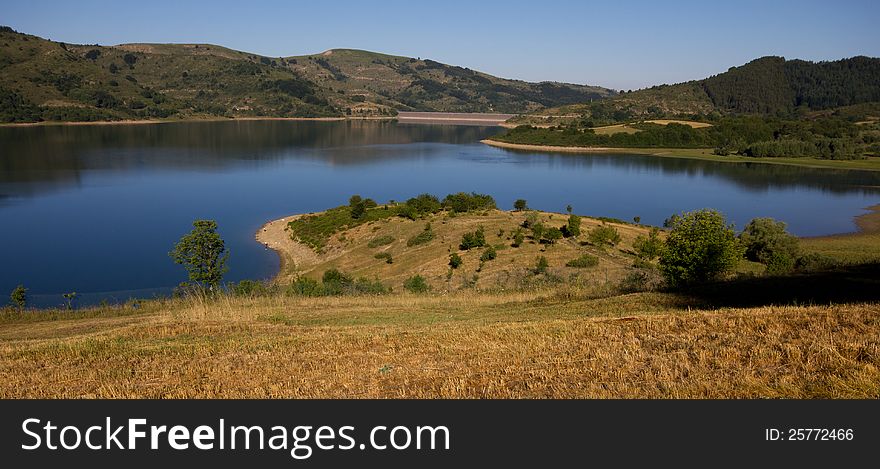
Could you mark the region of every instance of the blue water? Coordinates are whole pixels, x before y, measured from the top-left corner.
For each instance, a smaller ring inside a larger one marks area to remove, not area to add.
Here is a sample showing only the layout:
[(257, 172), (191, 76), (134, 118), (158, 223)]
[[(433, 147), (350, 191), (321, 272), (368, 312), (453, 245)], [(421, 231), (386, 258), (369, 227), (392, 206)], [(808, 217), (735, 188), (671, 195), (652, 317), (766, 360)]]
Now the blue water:
[(731, 164), (635, 155), (569, 155), (507, 151), (478, 143), (498, 128), (363, 122), (320, 122), (253, 121), (121, 126), (66, 126), (0, 129), (0, 293), (4, 296), (20, 282), (28, 287), (36, 305), (60, 305), (62, 292), (79, 291), (81, 303), (165, 294), (186, 278), (184, 271), (166, 255), (195, 218), (215, 218), (231, 252), (228, 280), (271, 277), (278, 269), (278, 257), (254, 240), (254, 233), (266, 221), (295, 213), (316, 211), (346, 203), (349, 196), (356, 193), (382, 201), (404, 199), (426, 191), (442, 196), (459, 190), (493, 194), (502, 208), (509, 208), (516, 198), (526, 198), (532, 208), (562, 212), (569, 203), (578, 214), (614, 217), (627, 220), (640, 215), (642, 223), (659, 225), (672, 213), (706, 207), (719, 209), (740, 228), (753, 217), (768, 216), (786, 221), (795, 234), (809, 236), (853, 231), (853, 217), (865, 213), (864, 208), (880, 203), (880, 174), (755, 164)]

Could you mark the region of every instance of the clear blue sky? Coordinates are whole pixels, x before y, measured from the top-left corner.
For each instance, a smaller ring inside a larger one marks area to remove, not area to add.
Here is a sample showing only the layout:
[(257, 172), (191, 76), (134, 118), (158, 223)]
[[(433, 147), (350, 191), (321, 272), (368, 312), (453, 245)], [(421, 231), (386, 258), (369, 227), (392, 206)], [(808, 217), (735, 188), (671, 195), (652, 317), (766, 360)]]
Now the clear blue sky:
[(738, 1), (734, 2), (657, 0), (647, 1), (479, 1), (356, 1), (325, 0), (301, 1), (217, 0), (212, 1), (164, 0), (133, 2), (95, 0), (65, 1), (3, 1), (0, 22), (21, 31), (64, 42), (110, 45), (127, 42), (205, 42), (270, 56), (309, 54), (332, 48), (356, 48), (431, 59), (476, 69), (504, 77), (534, 81), (551, 80), (603, 85), (619, 90), (706, 77), (763, 55), (782, 55), (788, 58), (827, 60), (857, 55), (880, 56), (880, 2), (873, 0), (801, 1)]

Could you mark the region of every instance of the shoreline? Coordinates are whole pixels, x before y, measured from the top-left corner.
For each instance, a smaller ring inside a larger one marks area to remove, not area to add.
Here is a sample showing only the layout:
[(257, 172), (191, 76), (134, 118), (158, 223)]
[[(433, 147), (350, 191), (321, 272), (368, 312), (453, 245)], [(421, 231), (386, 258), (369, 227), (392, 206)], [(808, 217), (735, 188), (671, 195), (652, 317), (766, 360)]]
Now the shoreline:
[(830, 169), (864, 171), (880, 171), (880, 158), (871, 158), (863, 160), (821, 160), (813, 158), (758, 158), (735, 155), (729, 156), (720, 156), (711, 154), (711, 149), (705, 148), (635, 148), (613, 147), (576, 147), (509, 143), (487, 138), (479, 142), (494, 147), (510, 150), (576, 154), (605, 153), (648, 155), (667, 158), (691, 159), (724, 163), (745, 163), (796, 166), (823, 169)]
[(125, 125), (146, 125), (176, 123), (213, 122), (258, 121), (310, 121), (327, 122), (367, 120), (397, 120), (397, 116), (376, 116), (354, 117), (342, 116), (340, 117), (236, 117), (232, 118), (216, 117), (175, 119), (144, 119), (109, 121), (51, 121), (0, 123), (0, 127), (29, 127), (52, 126), (102, 126)]

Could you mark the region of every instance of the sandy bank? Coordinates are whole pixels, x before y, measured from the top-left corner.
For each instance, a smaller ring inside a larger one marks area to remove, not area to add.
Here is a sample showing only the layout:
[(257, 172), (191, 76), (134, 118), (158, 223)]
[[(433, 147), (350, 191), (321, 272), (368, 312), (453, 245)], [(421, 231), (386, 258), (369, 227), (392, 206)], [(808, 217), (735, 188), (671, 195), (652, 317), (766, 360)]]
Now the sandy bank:
[(293, 240), (287, 230), (289, 222), (305, 215), (306, 214), (297, 214), (271, 221), (262, 226), (255, 235), (257, 241), (263, 244), (266, 248), (274, 250), (280, 258), (280, 270), (276, 277), (276, 281), (289, 281), (293, 278), (282, 278), (282, 275), (289, 276), (300, 266), (317, 263), (318, 255), (309, 247)]
[(492, 146), (500, 148), (533, 151), (576, 153), (607, 152), (613, 151), (630, 150), (626, 149), (603, 147), (571, 147), (542, 145), (520, 144), (508, 143), (489, 139), (485, 139), (480, 142)]
[(381, 116), (370, 116), (368, 117), (316, 117), (312, 118), (304, 117), (248, 117), (226, 118), (202, 118), (180, 119), (148, 120), (91, 121), (87, 122), (52, 121), (17, 123), (0, 123), (0, 127), (25, 127), (48, 126), (91, 126), (124, 125), (141, 125), (175, 123), (204, 122), (223, 122), (246, 121), (334, 121), (357, 120), (395, 120), (395, 117)]

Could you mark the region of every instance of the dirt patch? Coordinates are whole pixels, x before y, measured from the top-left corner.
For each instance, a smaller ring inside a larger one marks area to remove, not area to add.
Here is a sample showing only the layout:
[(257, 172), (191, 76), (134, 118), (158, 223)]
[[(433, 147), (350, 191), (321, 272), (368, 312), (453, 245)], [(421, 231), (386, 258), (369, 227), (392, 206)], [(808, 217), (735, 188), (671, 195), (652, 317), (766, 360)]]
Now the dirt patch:
[(261, 227), (256, 234), (256, 239), (266, 247), (275, 251), (280, 256), (281, 268), (277, 281), (291, 281), (296, 271), (306, 266), (316, 264), (319, 260), (318, 255), (309, 247), (293, 240), (287, 230), (288, 223), (304, 215), (300, 214), (278, 219), (270, 222)]

